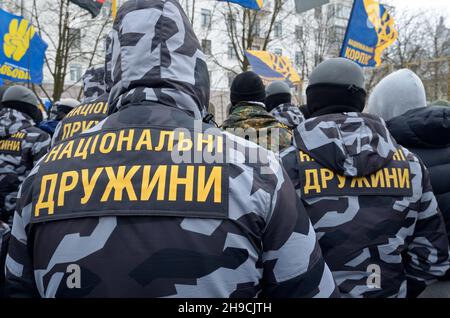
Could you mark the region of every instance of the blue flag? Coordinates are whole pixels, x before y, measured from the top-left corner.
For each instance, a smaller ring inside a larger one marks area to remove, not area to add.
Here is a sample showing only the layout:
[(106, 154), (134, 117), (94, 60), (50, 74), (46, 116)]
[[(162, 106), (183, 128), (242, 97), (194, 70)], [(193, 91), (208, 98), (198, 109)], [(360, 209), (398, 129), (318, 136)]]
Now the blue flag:
[(40, 38), (35, 29), (28, 21), (22, 17), (14, 15), (0, 9), (0, 77), (8, 80), (22, 82), (30, 82), (40, 84), (43, 78), (43, 66), (47, 44)]
[(287, 82), (291, 87), (296, 84), (300, 84), (301, 80), (299, 75), (287, 57), (275, 55), (266, 51), (261, 51), (249, 50), (245, 52), (248, 60), (252, 67), (252, 70), (262, 78), (267, 81), (270, 82), (278, 80), (283, 80)]
[(222, 1), (234, 3), (241, 5), (241, 6), (249, 9), (253, 9), (257, 10), (261, 9), (261, 8), (263, 4), (263, 0), (220, 0), (218, 1)]
[(340, 56), (354, 61), (362, 66), (367, 66), (371, 67), (380, 65), (382, 52), (393, 43), (397, 40), (398, 33), (394, 26), (394, 20), (386, 10), (384, 6), (380, 4), (378, 0), (355, 0), (341, 51)]

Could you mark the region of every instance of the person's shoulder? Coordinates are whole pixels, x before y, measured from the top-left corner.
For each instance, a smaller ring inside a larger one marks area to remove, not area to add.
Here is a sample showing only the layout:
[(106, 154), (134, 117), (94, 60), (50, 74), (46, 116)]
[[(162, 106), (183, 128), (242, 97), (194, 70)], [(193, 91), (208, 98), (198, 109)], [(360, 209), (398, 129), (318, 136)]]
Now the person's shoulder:
[(21, 131), (24, 132), (26, 135), (25, 139), (39, 139), (44, 140), (49, 139), (50, 141), (51, 137), (50, 134), (39, 127), (37, 126), (30, 126), (25, 128)]

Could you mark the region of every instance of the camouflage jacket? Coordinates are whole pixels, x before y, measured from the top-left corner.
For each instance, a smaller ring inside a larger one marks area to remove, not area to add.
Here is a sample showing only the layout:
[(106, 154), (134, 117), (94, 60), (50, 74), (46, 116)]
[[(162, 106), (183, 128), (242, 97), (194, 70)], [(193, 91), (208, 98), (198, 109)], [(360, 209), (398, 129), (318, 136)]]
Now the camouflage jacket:
[[(104, 65), (99, 67), (92, 67), (87, 70), (83, 76), (83, 93), (84, 97), (83, 98), (82, 103), (86, 104), (91, 103), (99, 98), (106, 93), (105, 74), (105, 69)], [(106, 47), (107, 51), (109, 49)]]
[(56, 144), (57, 142), (62, 141), (79, 134), (86, 130), (91, 128), (107, 117), (108, 113), (108, 102), (107, 104), (108, 95), (104, 94), (92, 102), (87, 103), (83, 103), (72, 110), (59, 122), (55, 130), (52, 140), (52, 145)]
[(0, 268), (2, 269), (0, 272), (0, 299), (4, 297), (4, 285), (5, 280), (4, 273), (5, 263), (8, 245), (10, 236), (10, 228), (7, 224), (0, 221)]
[(355, 113), (325, 115), (310, 119), (297, 126), (294, 136), (294, 146), (282, 153), (283, 163), (305, 206), (317, 233), (324, 256), (344, 297), (396, 297), (415, 296), (428, 284), (444, 274), (449, 267), (448, 242), (442, 216), (438, 208), (430, 183), (428, 172), (419, 159), (405, 148), (398, 146), (387, 130), (384, 121), (372, 115)]
[[(292, 134), (286, 125), (281, 123), (266, 110), (263, 104), (255, 102), (244, 102), (231, 107), (230, 114), (221, 127), (227, 131), (241, 137), (254, 142), (264, 147), (277, 153), (282, 150), (290, 146), (292, 141)], [(272, 146), (272, 140), (273, 139), (274, 143)]]
[(19, 186), (39, 159), (46, 154), (50, 144), (50, 136), (40, 129), (36, 127), (34, 121), (27, 115), (21, 112), (7, 108), (2, 108), (0, 111), (0, 210), (1, 218), (6, 222), (13, 213), (15, 208), (17, 191)]
[[(314, 230), (293, 186), (274, 154), (242, 139), (203, 124), (201, 115), (208, 100), (208, 75), (204, 55), (192, 29), (178, 2), (174, 0), (148, 1), (127, 1), (119, 10), (113, 29), (113, 81), (110, 100), (115, 112), (93, 128), (57, 144), (32, 171), (21, 187), (6, 265), (7, 290), (11, 296), (72, 297), (254, 297), (258, 295), (273, 297), (328, 297), (338, 292), (331, 274), (323, 260)], [(153, 58), (151, 36), (159, 43), (154, 50), (164, 47), (162, 61)], [(254, 161), (248, 158), (251, 149), (261, 154)], [(158, 23), (164, 23), (164, 28), (154, 28)], [(128, 67), (121, 71), (120, 63)]]
[(305, 120), (304, 114), (300, 111), (299, 107), (291, 104), (282, 104), (272, 109), (270, 113), (279, 121), (291, 129), (295, 129), (299, 124)]

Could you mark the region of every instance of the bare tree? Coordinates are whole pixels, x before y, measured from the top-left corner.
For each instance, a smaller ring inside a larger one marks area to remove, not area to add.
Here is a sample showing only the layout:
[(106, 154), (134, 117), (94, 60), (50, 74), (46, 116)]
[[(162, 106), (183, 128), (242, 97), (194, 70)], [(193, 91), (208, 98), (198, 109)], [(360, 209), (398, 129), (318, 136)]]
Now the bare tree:
[[(105, 31), (112, 25), (112, 20), (110, 16), (100, 16), (94, 19), (91, 16), (88, 12), (69, 2), (69, 0), (49, 1), (41, 1), (33, 0), (31, 6), (20, 7), (20, 2), (13, 3), (11, 9), (20, 10), (29, 18), (36, 29), (39, 36), (47, 42), (48, 46), (45, 59), (45, 66), (52, 79), (52, 83), (51, 87), (45, 87), (39, 84), (39, 88), (34, 85), (31, 87), (36, 91), (42, 92), (50, 101), (58, 101), (64, 92), (70, 90), (77, 82), (70, 85), (66, 85), (66, 77), (69, 72), (69, 65), (74, 62), (79, 62), (90, 67), (97, 61), (102, 59), (104, 53), (101, 49), (104, 38)], [(88, 43), (88, 45), (83, 45), (83, 43)]]
[[(266, 50), (272, 39), (272, 31), (277, 20), (281, 18), (282, 6), (289, 0), (276, 0), (271, 3), (270, 7), (264, 7), (259, 10), (244, 9), (241, 7), (234, 6), (229, 3), (219, 12), (225, 21), (226, 28), (225, 33), (228, 40), (231, 45), (241, 71), (247, 71), (249, 67), (249, 63), (245, 52), (256, 47), (262, 50)], [(227, 67), (221, 63), (218, 59), (213, 57), (213, 62), (222, 68), (233, 73), (237, 73), (235, 69)]]

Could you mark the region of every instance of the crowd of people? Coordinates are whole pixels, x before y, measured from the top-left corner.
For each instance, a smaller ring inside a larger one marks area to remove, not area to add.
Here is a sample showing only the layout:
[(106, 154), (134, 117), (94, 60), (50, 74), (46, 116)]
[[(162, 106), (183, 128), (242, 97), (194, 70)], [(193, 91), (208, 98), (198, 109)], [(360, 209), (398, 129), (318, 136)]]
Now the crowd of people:
[(450, 109), (446, 101), (428, 102), (422, 81), (411, 71), (404, 68), (385, 77), (367, 97), (363, 68), (345, 58), (331, 58), (318, 65), (308, 78), (306, 106), (293, 104), (290, 86), (281, 80), (266, 86), (258, 75), (250, 71), (238, 74), (231, 85), (228, 117), (219, 128), (208, 113), (210, 83), (206, 60), (189, 20), (176, 0), (155, 1), (135, 0), (122, 5), (106, 40), (105, 66), (90, 68), (84, 76), (84, 100), (63, 99), (53, 105), (45, 122), (36, 95), (23, 85), (0, 90), (0, 268), (0, 288), (5, 297), (347, 297), (417, 297), (430, 285), (450, 279), (449, 233), (450, 227)]

